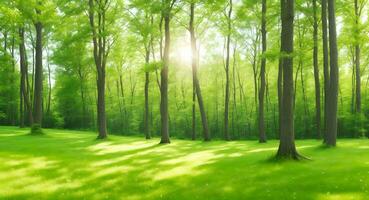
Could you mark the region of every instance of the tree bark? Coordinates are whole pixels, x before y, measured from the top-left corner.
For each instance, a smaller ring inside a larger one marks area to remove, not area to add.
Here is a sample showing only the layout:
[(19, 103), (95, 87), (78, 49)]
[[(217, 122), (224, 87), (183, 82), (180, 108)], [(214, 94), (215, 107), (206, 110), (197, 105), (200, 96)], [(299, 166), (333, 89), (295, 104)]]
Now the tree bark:
[[(202, 95), (199, 81), (197, 72), (198, 62), (198, 52), (196, 43), (196, 39), (194, 27), (194, 19), (195, 3), (191, 3), (190, 8), (191, 12), (190, 17), (190, 26), (189, 24), (191, 39), (192, 61), (193, 84), (193, 90), (195, 95), (193, 97), (193, 120), (194, 120), (195, 120), (195, 100), (196, 96), (198, 101), (202, 124), (203, 130), (203, 137), (204, 141), (210, 141), (210, 137), (207, 119), (205, 108)], [(193, 135), (195, 132), (194, 128), (195, 124), (193, 121)], [(195, 139), (194, 136), (193, 139)]]
[(328, 40), (328, 36), (327, 29), (328, 31), (327, 16), (327, 0), (322, 0), (321, 10), (322, 30), (323, 50), (323, 63), (324, 83), (324, 131), (323, 140), (324, 144), (327, 138), (327, 126), (328, 110), (327, 112), (328, 104), (328, 96), (330, 79), (329, 74), (329, 55)]
[(224, 139), (228, 141), (229, 139), (230, 141), (229, 128), (229, 101), (230, 93), (229, 74), (230, 54), (230, 50), (231, 30), (231, 18), (233, 7), (233, 5), (232, 0), (230, 0), (229, 3), (230, 8), (229, 9), (228, 16), (227, 21), (228, 19), (228, 31), (227, 35), (226, 52), (226, 59), (225, 68), (226, 76), (225, 101), (224, 120)]
[[(41, 128), (42, 124), (42, 114), (43, 114), (42, 110), (43, 88), (43, 76), (42, 55), (42, 31), (43, 27), (42, 23), (39, 21), (35, 23), (36, 33), (36, 43), (35, 70), (35, 78), (34, 83), (35, 81), (34, 92), (34, 118), (34, 124), (38, 124)], [(41, 14), (41, 10), (37, 10), (37, 15)]]
[(316, 109), (315, 112), (316, 130), (317, 138), (321, 138), (321, 105), (320, 98), (321, 100), (320, 93), (320, 80), (319, 75), (318, 54), (318, 29), (317, 8), (317, 0), (313, 0), (313, 18), (314, 22), (313, 27), (314, 27), (313, 36), (314, 45), (313, 50), (313, 59), (314, 73), (315, 93), (315, 105)]
[(338, 74), (339, 70), (338, 69), (338, 62), (337, 39), (336, 27), (335, 6), (335, 0), (328, 0), (328, 8), (329, 30), (329, 38), (330, 60), (330, 75), (329, 90), (327, 102), (330, 102), (327, 106), (327, 114), (329, 114), (327, 117), (327, 136), (325, 144), (328, 146), (336, 146), (337, 128), (337, 114), (338, 92), (338, 81), (339, 83)]
[[(106, 35), (101, 33), (105, 30), (105, 16), (107, 1), (102, 2), (99, 0), (97, 9), (95, 6), (93, 0), (89, 0), (89, 17), (90, 27), (92, 32), (93, 50), (94, 59), (97, 73), (97, 115), (98, 135), (97, 139), (103, 139), (107, 137), (106, 121), (105, 104), (105, 70), (107, 54), (106, 51)], [(95, 12), (97, 12), (98, 22), (97, 26), (95, 23)]]
[[(149, 123), (149, 90), (150, 76), (149, 72), (145, 72), (145, 86), (144, 90), (145, 102), (144, 121), (144, 130), (146, 139), (151, 139)], [(150, 44), (146, 49), (146, 56), (145, 61), (147, 65), (149, 64), (150, 60)]]
[[(356, 39), (355, 52), (355, 57), (356, 83), (356, 106), (355, 111), (360, 114), (361, 112), (361, 84), (360, 65), (360, 55), (361, 51), (359, 41), (360, 43), (359, 35), (359, 31), (358, 29), (358, 34)], [(355, 22), (357, 27), (355, 28), (359, 29), (360, 21), (360, 16), (359, 9), (358, 0), (355, 0)]]
[(281, 131), (279, 148), (277, 154), (277, 158), (296, 159), (300, 159), (295, 146), (294, 135), (294, 121), (293, 98), (293, 89), (294, 85), (293, 78), (293, 59), (292, 55), (293, 51), (294, 21), (294, 0), (282, 0), (281, 3), (282, 12), (281, 13), (282, 24), (281, 37), (281, 49), (283, 68), (283, 85), (282, 108), (282, 117), (280, 127), (281, 125)]
[(170, 41), (170, 16), (172, 5), (167, 5), (167, 4), (171, 4), (172, 1), (165, 0), (166, 4), (164, 9), (163, 7), (162, 15), (164, 19), (164, 26), (165, 36), (164, 47), (163, 62), (163, 66), (161, 70), (161, 82), (160, 87), (161, 101), (160, 105), (161, 121), (161, 139), (160, 143), (165, 144), (170, 143), (169, 132), (169, 124), (168, 101), (168, 67), (169, 63)]
[(50, 114), (51, 108), (51, 95), (52, 91), (51, 78), (51, 72), (49, 60), (49, 56), (47, 62), (48, 76), (48, 100), (46, 112), (48, 114)]
[(266, 138), (264, 116), (264, 99), (266, 83), (265, 79), (265, 75), (266, 59), (265, 55), (267, 47), (266, 39), (267, 35), (266, 26), (266, 13), (267, 9), (266, 0), (262, 0), (262, 20), (261, 24), (262, 44), (262, 56), (260, 72), (260, 80), (259, 101), (259, 115), (258, 119), (259, 131), (259, 143), (264, 143), (268, 140)]

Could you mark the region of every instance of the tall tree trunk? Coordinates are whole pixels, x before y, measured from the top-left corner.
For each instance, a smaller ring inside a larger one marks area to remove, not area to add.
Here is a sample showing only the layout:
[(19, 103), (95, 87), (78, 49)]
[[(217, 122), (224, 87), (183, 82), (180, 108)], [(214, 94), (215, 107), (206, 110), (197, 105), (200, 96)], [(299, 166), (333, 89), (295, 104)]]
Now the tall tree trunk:
[(323, 140), (324, 144), (327, 138), (327, 126), (328, 110), (327, 112), (328, 106), (328, 96), (330, 79), (329, 74), (329, 57), (328, 38), (328, 34), (327, 29), (328, 31), (327, 16), (327, 0), (322, 0), (322, 9), (321, 14), (322, 26), (322, 30), (323, 50), (323, 63), (324, 83), (324, 131)]
[[(21, 81), (20, 85), (21, 89), (21, 97), (23, 100), (26, 114), (27, 112), (29, 124), (31, 125), (33, 124), (33, 120), (32, 107), (30, 102), (29, 87), (27, 83), (28, 71), (28, 66), (27, 62), (25, 46), (24, 41), (24, 29), (23, 27), (19, 29), (19, 36), (20, 40), (19, 45), (20, 65), (21, 77)], [(23, 114), (23, 118), (25, 118), (24, 116)]]
[(300, 159), (295, 146), (294, 135), (294, 121), (293, 98), (293, 89), (294, 85), (293, 78), (293, 57), (291, 56), (293, 52), (294, 23), (294, 0), (282, 0), (281, 3), (282, 12), (281, 15), (282, 22), (281, 41), (281, 49), (283, 68), (283, 85), (282, 108), (282, 113), (283, 111), (282, 119), (280, 141), (279, 148), (277, 154), (277, 158)]
[(335, 0), (328, 0), (328, 8), (329, 30), (329, 38), (330, 60), (330, 74), (329, 91), (327, 100), (329, 103), (327, 106), (327, 136), (325, 144), (328, 146), (336, 146), (337, 128), (337, 114), (338, 92), (338, 81), (339, 83), (338, 74), (339, 73), (338, 66), (338, 62), (337, 39), (336, 27), (335, 6)]
[(317, 138), (321, 138), (321, 105), (320, 98), (321, 100), (320, 93), (320, 84), (318, 58), (318, 29), (317, 8), (317, 0), (313, 0), (313, 17), (314, 21), (313, 28), (314, 26), (313, 37), (314, 44), (313, 53), (313, 57), (314, 73), (315, 93), (315, 108), (316, 106), (315, 114), (316, 130)]
[[(163, 144), (170, 143), (169, 132), (169, 123), (168, 102), (168, 67), (169, 63), (170, 41), (170, 18), (171, 6), (169, 5), (165, 5), (165, 7), (162, 13), (164, 20), (165, 39), (164, 44), (163, 65), (162, 69), (161, 70), (161, 82), (160, 87), (161, 101), (160, 105), (161, 121), (161, 139), (160, 143)], [(165, 3), (168, 4), (168, 2)]]
[(278, 132), (277, 139), (279, 139), (282, 131), (281, 129), (282, 119), (282, 101), (283, 91), (282, 84), (283, 66), (283, 59), (281, 58), (279, 59), (278, 72), (277, 86), (278, 92), (278, 124), (279, 124), (278, 128)]
[(230, 8), (229, 9), (227, 21), (228, 21), (228, 31), (227, 35), (226, 54), (226, 59), (225, 68), (226, 76), (225, 101), (224, 120), (224, 136), (225, 140), (230, 140), (229, 129), (229, 101), (230, 93), (229, 74), (230, 54), (230, 50), (231, 30), (231, 18), (233, 6), (232, 0), (230, 0), (229, 3)]
[(83, 76), (81, 67), (79, 64), (78, 69), (78, 73), (80, 84), (81, 101), (82, 103), (82, 118), (81, 122), (82, 128), (85, 128), (86, 126), (86, 107), (84, 85), (84, 76)]
[[(151, 137), (150, 133), (149, 120), (149, 91), (150, 75), (148, 71), (146, 72), (145, 73), (145, 89), (144, 87), (145, 103), (144, 120), (144, 130), (146, 139), (150, 139)], [(146, 56), (145, 61), (147, 65), (149, 64), (150, 60), (150, 46), (152, 45), (149, 45), (146, 49)]]
[(355, 48), (353, 47), (351, 47), (351, 60), (352, 64), (351, 81), (351, 103), (350, 108), (351, 114), (355, 114), (355, 110), (356, 106), (355, 102), (356, 98), (355, 93), (356, 89), (355, 84), (356, 86), (356, 75), (355, 70), (356, 72), (355, 59)]
[[(11, 49), (12, 65), (11, 76), (10, 80), (10, 84), (12, 87), (15, 86), (15, 70), (16, 66), (15, 59), (15, 34), (13, 34), (12, 39)], [(16, 123), (17, 107), (15, 99), (15, 97), (12, 92), (10, 95), (10, 99), (12, 100), (10, 104), (10, 121), (12, 126), (15, 126)]]
[(49, 114), (50, 114), (51, 104), (51, 95), (52, 91), (51, 78), (51, 71), (50, 67), (49, 58), (48, 59), (47, 67), (48, 69), (48, 98), (47, 109), (46, 113)]
[(20, 39), (19, 46), (20, 64), (20, 96), (19, 117), (19, 124), (20, 128), (23, 128), (25, 124), (24, 110), (22, 109), (26, 106), (22, 105), (25, 103), (24, 102), (25, 95), (24, 95), (26, 87), (26, 74), (24, 68), (25, 70), (25, 60), (24, 37), (24, 32), (23, 28), (19, 28), (19, 35)]
[[(237, 108), (236, 87), (236, 53), (237, 49), (236, 44), (233, 50), (233, 63), (232, 76), (232, 80), (233, 96), (233, 100), (232, 117), (232, 131), (233, 137), (236, 131), (236, 127), (237, 113)], [(239, 132), (237, 129), (237, 133), (239, 139)]]
[[(192, 91), (192, 136), (192, 140), (196, 140), (196, 90), (195, 75), (197, 62), (195, 56), (197, 55), (196, 52), (196, 42), (194, 34), (194, 29), (193, 25), (194, 21), (194, 15), (195, 3), (193, 2), (191, 2), (190, 7), (190, 17), (189, 28), (191, 37), (191, 41), (192, 59), (192, 74), (193, 72), (192, 79), (193, 77), (192, 84), (193, 84)], [(193, 40), (195, 44), (192, 44), (193, 42)]]
[(266, 0), (262, 0), (262, 20), (261, 24), (262, 44), (262, 56), (260, 72), (260, 80), (259, 101), (259, 115), (258, 119), (259, 131), (259, 142), (261, 143), (265, 143), (267, 139), (266, 138), (264, 116), (264, 99), (266, 83), (265, 76), (266, 59), (265, 55), (267, 47), (266, 39), (267, 35), (266, 26), (266, 13), (267, 9)]
[[(89, 17), (90, 27), (92, 32), (93, 50), (94, 59), (97, 73), (97, 115), (98, 135), (97, 139), (103, 139), (107, 137), (106, 121), (105, 102), (105, 76), (106, 56), (107, 58), (106, 49), (106, 36), (102, 33), (105, 29), (105, 16), (107, 0), (103, 2), (99, 1), (96, 8), (93, 0), (89, 0)], [(98, 25), (95, 24), (95, 14), (98, 18)], [(94, 13), (97, 12), (97, 14)]]
[(356, 38), (355, 52), (355, 56), (356, 80), (356, 107), (355, 111), (360, 114), (361, 112), (361, 84), (360, 65), (360, 53), (361, 51), (359, 41), (360, 43), (360, 35), (359, 31), (360, 21), (360, 16), (359, 9), (358, 0), (355, 0), (355, 21), (358, 31)]
[[(203, 132), (203, 137), (204, 141), (210, 141), (210, 137), (208, 124), (207, 117), (204, 104), (201, 90), (197, 72), (198, 62), (199, 59), (198, 50), (196, 43), (196, 39), (194, 27), (194, 19), (195, 3), (191, 3), (190, 8), (191, 12), (190, 17), (190, 31), (191, 39), (192, 61), (193, 83), (193, 89), (196, 94), (197, 99), (199, 107), (201, 117)], [(194, 102), (193, 103), (193, 120), (195, 120), (194, 111), (195, 113), (195, 102)], [(194, 128), (194, 121), (193, 124), (193, 132), (195, 132)], [(194, 101), (196, 101), (195, 100), (195, 96), (193, 100)]]
[[(42, 23), (39, 21), (35, 23), (36, 33), (36, 42), (35, 71), (35, 76), (34, 97), (34, 124), (36, 124), (40, 126), (42, 126), (42, 112), (43, 84), (43, 76), (42, 55), (42, 31), (43, 27)], [(36, 14), (40, 15), (41, 13), (38, 9)]]

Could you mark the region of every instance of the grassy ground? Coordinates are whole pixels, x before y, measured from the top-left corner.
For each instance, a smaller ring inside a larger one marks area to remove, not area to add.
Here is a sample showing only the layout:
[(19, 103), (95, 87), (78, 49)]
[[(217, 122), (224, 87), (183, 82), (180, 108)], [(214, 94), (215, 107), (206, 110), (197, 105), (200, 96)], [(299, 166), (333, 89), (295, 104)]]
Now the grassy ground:
[(169, 145), (158, 145), (158, 139), (147, 141), (141, 138), (112, 136), (106, 141), (96, 141), (94, 133), (59, 130), (45, 130), (46, 136), (28, 136), (29, 129), (20, 129), (12, 127), (0, 127), (0, 199), (122, 199), (127, 200), (146, 199), (207, 199), (211, 200), (224, 199), (312, 199), (333, 200), (344, 199), (363, 200), (369, 198), (369, 140), (340, 140), (336, 149), (325, 149), (320, 146), (320, 142), (312, 140), (297, 141), (300, 153), (314, 159), (311, 161), (274, 163), (267, 160), (276, 152), (277, 141), (272, 141), (266, 144), (259, 144), (253, 141), (237, 141), (233, 142), (215, 141), (209, 143), (175, 140)]

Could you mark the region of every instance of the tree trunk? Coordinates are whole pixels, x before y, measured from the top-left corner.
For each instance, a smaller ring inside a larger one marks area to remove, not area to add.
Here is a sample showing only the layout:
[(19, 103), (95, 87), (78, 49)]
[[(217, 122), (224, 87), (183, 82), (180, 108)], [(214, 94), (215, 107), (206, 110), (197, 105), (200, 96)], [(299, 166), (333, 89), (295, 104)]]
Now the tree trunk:
[(48, 62), (47, 66), (48, 70), (48, 98), (47, 109), (46, 113), (49, 114), (50, 114), (51, 106), (51, 95), (52, 91), (51, 78), (51, 71), (50, 66), (49, 59), (48, 57)]
[(23, 111), (24, 105), (23, 105), (25, 97), (26, 81), (26, 77), (27, 73), (25, 73), (25, 56), (24, 37), (24, 30), (23, 28), (19, 28), (19, 35), (20, 39), (19, 46), (20, 64), (20, 77), (21, 75), (20, 82), (20, 107), (19, 118), (20, 122), (19, 123), (20, 128), (23, 128), (25, 124), (24, 115), (24, 109)]
[[(40, 126), (41, 128), (42, 124), (42, 112), (43, 84), (43, 76), (42, 55), (42, 31), (43, 27), (42, 23), (39, 21), (35, 23), (36, 33), (36, 46), (35, 73), (34, 100), (34, 124)], [(37, 14), (40, 15), (40, 11), (38, 9)]]
[(229, 74), (230, 54), (230, 50), (231, 30), (231, 19), (232, 11), (233, 7), (232, 0), (230, 0), (229, 3), (230, 6), (228, 14), (228, 19), (227, 17), (228, 23), (228, 32), (227, 36), (226, 53), (226, 58), (225, 69), (226, 75), (225, 102), (224, 121), (224, 137), (226, 141), (230, 140), (229, 129), (229, 101), (230, 93)]
[(282, 10), (281, 17), (282, 21), (281, 42), (281, 49), (283, 68), (283, 90), (282, 105), (282, 109), (281, 130), (279, 149), (278, 148), (277, 158), (300, 159), (296, 149), (294, 139), (294, 121), (293, 98), (293, 89), (294, 85), (293, 78), (293, 58), (291, 55), (293, 52), (294, 20), (294, 0), (286, 0), (281, 2), (281, 6)]
[(327, 106), (327, 114), (329, 114), (327, 117), (327, 136), (325, 144), (328, 146), (336, 146), (337, 128), (337, 115), (338, 83), (339, 79), (338, 78), (338, 72), (339, 74), (338, 66), (338, 62), (337, 39), (336, 27), (335, 10), (335, 0), (328, 0), (328, 7), (329, 29), (329, 38), (330, 60), (330, 75), (329, 90), (327, 102), (330, 102)]
[(327, 29), (328, 31), (327, 18), (327, 0), (322, 0), (322, 12), (321, 10), (322, 30), (323, 50), (323, 63), (324, 83), (324, 131), (323, 140), (324, 144), (327, 138), (327, 126), (328, 110), (327, 112), (328, 104), (328, 96), (330, 79), (329, 74), (329, 57), (328, 40), (328, 36)]
[(163, 67), (161, 70), (161, 85), (160, 89), (161, 97), (160, 111), (161, 115), (161, 139), (160, 143), (163, 144), (170, 143), (169, 132), (169, 124), (168, 103), (168, 67), (169, 63), (170, 41), (170, 10), (167, 8), (169, 10), (163, 11), (164, 23), (165, 35), (163, 61)]
[[(190, 29), (191, 39), (192, 59), (193, 83), (194, 90), (196, 94), (199, 106), (199, 110), (200, 110), (203, 132), (204, 141), (210, 141), (210, 137), (207, 119), (205, 108), (202, 95), (199, 81), (197, 73), (198, 59), (198, 55), (197, 50), (195, 33), (194, 26), (194, 17), (195, 3), (191, 3), (190, 10), (191, 8), (190, 21)], [(193, 102), (193, 103), (193, 121), (195, 118), (194, 114), (195, 102)], [(193, 130), (194, 132), (194, 128), (193, 126)], [(192, 100), (195, 101), (195, 99)]]
[(259, 143), (265, 143), (267, 139), (266, 138), (264, 118), (264, 99), (266, 83), (265, 78), (265, 71), (266, 59), (265, 55), (267, 47), (266, 38), (267, 34), (266, 29), (266, 11), (267, 9), (266, 4), (266, 0), (262, 0), (262, 21), (261, 25), (262, 43), (262, 56), (260, 72), (260, 80), (259, 101), (259, 115), (258, 119), (259, 131)]
[(317, 8), (317, 0), (313, 0), (313, 12), (314, 18), (313, 16), (314, 21), (313, 28), (314, 26), (313, 37), (314, 44), (313, 51), (313, 59), (315, 88), (315, 105), (316, 109), (315, 113), (316, 129), (317, 138), (321, 138), (321, 107), (320, 98), (321, 100), (320, 93), (320, 80), (319, 75), (318, 54), (318, 29)]
[[(24, 28), (20, 28), (19, 31), (19, 36), (20, 40), (19, 47), (20, 63), (21, 79), (21, 84), (20, 82), (22, 96), (25, 109), (26, 114), (27, 112), (29, 124), (32, 125), (33, 123), (33, 117), (32, 108), (30, 100), (29, 87), (27, 82), (28, 78), (28, 66), (24, 41)], [(23, 118), (25, 118), (24, 116), (23, 114)]]
[[(105, 29), (105, 22), (106, 2), (101, 2), (99, 1), (96, 9), (93, 0), (89, 0), (89, 17), (90, 27), (92, 32), (93, 50), (94, 58), (97, 74), (97, 115), (98, 135), (97, 139), (103, 139), (107, 137), (106, 121), (105, 104), (105, 76), (106, 56), (107, 58), (106, 49), (106, 36), (102, 33)], [(98, 20), (99, 23), (96, 26), (95, 21), (95, 12), (97, 12)]]
[[(149, 89), (150, 77), (149, 72), (145, 72), (145, 86), (144, 90), (145, 102), (144, 121), (144, 130), (146, 139), (151, 139), (149, 123)], [(146, 56), (145, 61), (147, 65), (149, 64), (150, 60), (150, 45), (148, 46), (146, 50)]]
[(80, 84), (81, 101), (82, 103), (82, 118), (81, 122), (82, 128), (86, 128), (86, 107), (84, 85), (84, 76), (83, 76), (81, 67), (79, 64), (78, 69), (78, 73)]
[[(355, 58), (356, 78), (356, 107), (355, 111), (360, 114), (361, 112), (361, 84), (360, 65), (360, 53), (361, 51), (359, 41), (360, 43), (360, 40), (359, 35), (357, 35), (355, 49)], [(357, 28), (358, 29), (359, 29), (360, 23), (359, 24), (360, 19), (359, 8), (358, 4), (358, 0), (355, 0), (355, 13), (356, 17), (355, 21)]]

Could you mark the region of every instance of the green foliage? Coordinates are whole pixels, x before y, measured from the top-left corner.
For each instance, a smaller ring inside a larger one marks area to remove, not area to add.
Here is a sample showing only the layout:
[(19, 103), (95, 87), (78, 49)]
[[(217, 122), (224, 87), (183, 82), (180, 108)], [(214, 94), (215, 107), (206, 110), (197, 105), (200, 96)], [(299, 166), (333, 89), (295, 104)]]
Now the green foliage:
[[(280, 57), (287, 56), (294, 56), (295, 102), (295, 134), (297, 138), (316, 138), (315, 111), (315, 94), (313, 70), (313, 16), (312, 1), (296, 0), (294, 54), (288, 55), (280, 52), (280, 0), (267, 0), (267, 52), (261, 54), (261, 1), (255, 0), (233, 1), (233, 13), (229, 20), (227, 15), (230, 7), (229, 0), (176, 1), (170, 9), (172, 1), (147, 0), (136, 0), (122, 1), (109, 0), (106, 15), (106, 28), (97, 34), (105, 36), (107, 48), (106, 87), (105, 91), (108, 128), (110, 132), (126, 134), (142, 134), (143, 128), (145, 75), (147, 71), (149, 76), (149, 119), (150, 131), (154, 136), (160, 134), (160, 83), (163, 51), (165, 35), (162, 15), (172, 8), (170, 29), (171, 37), (169, 72), (169, 110), (171, 135), (183, 138), (189, 138), (192, 131), (192, 89), (191, 48), (188, 28), (190, 3), (195, 2), (194, 26), (199, 58), (198, 74), (212, 138), (222, 138), (223, 127), (225, 75), (224, 71), (225, 57), (225, 37), (231, 32), (230, 83), (230, 131), (233, 139), (253, 139), (257, 137), (258, 91), (260, 87), (260, 65), (262, 57), (266, 57), (266, 81), (265, 124), (268, 138), (276, 138), (278, 134), (278, 107), (277, 76)], [(46, 0), (39, 4), (37, 0), (12, 0), (0, 2), (0, 124), (8, 125), (17, 124), (19, 116), (19, 75), (18, 28), (25, 27), (25, 41), (28, 69), (29, 100), (33, 99), (33, 78), (35, 35), (34, 22), (39, 21), (43, 23), (44, 63), (51, 68), (51, 88), (48, 87), (48, 72), (44, 64), (44, 100), (43, 126), (77, 129), (96, 129), (96, 69), (93, 57), (92, 35), (88, 17), (88, 1)], [(369, 20), (365, 17), (368, 11), (366, 0), (357, 0), (362, 8), (360, 18), (355, 17), (354, 2), (337, 1), (337, 17), (340, 75), (339, 112), (339, 137), (359, 137), (369, 134), (368, 73), (366, 67), (369, 63), (368, 27)], [(354, 48), (358, 43), (361, 48), (362, 113), (358, 115), (353, 108), (355, 97), (353, 72), (354, 60)], [(321, 24), (318, 26), (318, 61), (321, 87), (323, 91), (323, 63), (321, 33)], [(203, 131), (196, 101), (196, 132), (199, 138)], [(51, 110), (47, 112), (48, 93), (51, 89)], [(319, 2), (317, 16), (320, 22), (320, 6)], [(14, 40), (14, 59), (11, 49)], [(321, 94), (321, 102), (326, 98)], [(39, 16), (35, 10), (42, 11)], [(232, 24), (228, 31), (228, 22)]]

